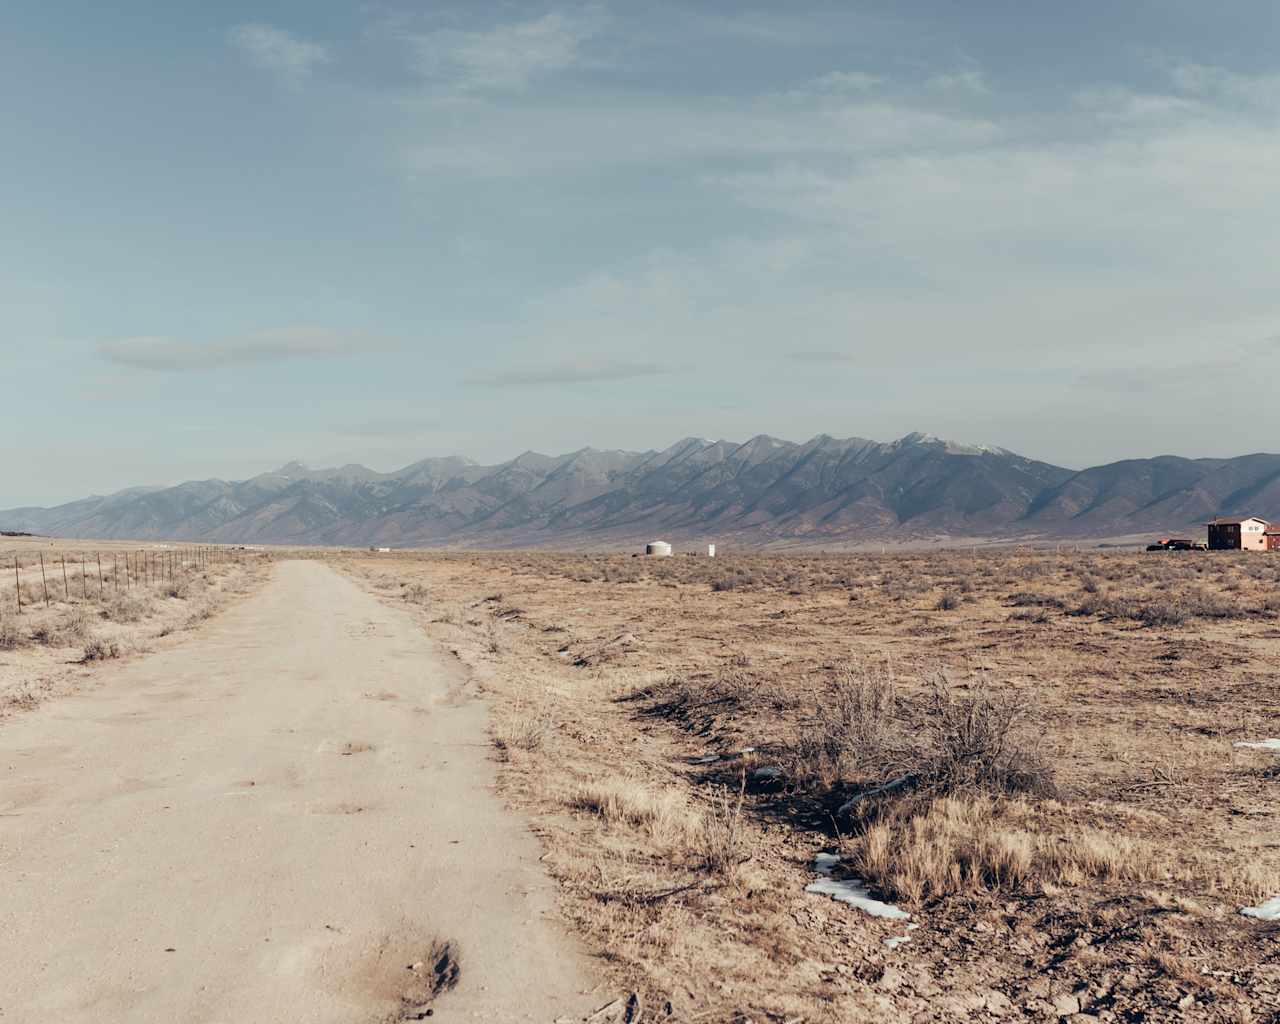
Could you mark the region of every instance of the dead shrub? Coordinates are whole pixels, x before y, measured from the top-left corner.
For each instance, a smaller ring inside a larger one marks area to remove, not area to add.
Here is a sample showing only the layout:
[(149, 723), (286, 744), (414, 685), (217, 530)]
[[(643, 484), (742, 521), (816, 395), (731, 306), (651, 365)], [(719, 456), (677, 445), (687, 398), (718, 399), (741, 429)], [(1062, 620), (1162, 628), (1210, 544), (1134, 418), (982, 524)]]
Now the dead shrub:
[(116, 641), (96, 638), (89, 641), (85, 646), (82, 660), (87, 663), (118, 658), (121, 652), (120, 646)]
[(54, 620), (41, 623), (32, 631), (32, 637), (36, 642), (46, 646), (55, 647), (73, 646), (86, 640), (90, 633), (90, 616), (82, 609), (76, 608)]
[(887, 762), (897, 760), (893, 753), (902, 744), (897, 723), (901, 698), (895, 679), (890, 670), (860, 665), (843, 665), (833, 674), (830, 687), (816, 707), (814, 717), (799, 727), (793, 747), (794, 764), (790, 773), (794, 778), (831, 784), (858, 772), (870, 770), (883, 771)]
[(1052, 595), (1037, 592), (1019, 591), (1011, 595), (1008, 599), (1011, 606), (1021, 608), (1033, 607), (1046, 608), (1063, 608), (1062, 600)]
[(972, 791), (1050, 795), (1054, 790), (1052, 771), (1043, 760), (1019, 740), (1018, 729), (1026, 704), (1012, 695), (959, 693), (944, 673), (938, 672), (931, 677), (926, 724), (928, 740), (916, 772), (923, 786), (937, 793)]
[(153, 608), (152, 602), (148, 599), (137, 595), (126, 593), (114, 594), (102, 607), (102, 617), (108, 620), (119, 623), (137, 623), (152, 613)]
[(942, 611), (956, 610), (963, 602), (963, 598), (961, 594), (953, 591), (945, 591), (935, 605), (935, 610)]
[(15, 617), (5, 616), (0, 618), (0, 650), (14, 650), (21, 646), (26, 639), (19, 628)]
[(403, 592), (403, 596), (405, 600), (411, 603), (422, 605), (427, 605), (429, 598), (429, 589), (423, 585), (418, 583), (414, 583), (406, 587)]

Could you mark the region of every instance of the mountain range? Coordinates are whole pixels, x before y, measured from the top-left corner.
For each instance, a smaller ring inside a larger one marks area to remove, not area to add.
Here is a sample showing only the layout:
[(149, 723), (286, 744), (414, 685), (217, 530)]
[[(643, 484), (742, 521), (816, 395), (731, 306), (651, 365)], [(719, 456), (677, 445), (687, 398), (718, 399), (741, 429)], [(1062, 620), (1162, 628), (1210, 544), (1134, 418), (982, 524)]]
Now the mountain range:
[(500, 465), (485, 466), (461, 457), (429, 458), (388, 474), (357, 465), (315, 471), (296, 462), (243, 481), (204, 480), (163, 488), (133, 488), (56, 507), (0, 510), (0, 529), (66, 537), (328, 545), (603, 548), (655, 538), (759, 546), (839, 547), (868, 542), (944, 543), (963, 540), (1047, 540), (1197, 532), (1206, 519), (1230, 513), (1280, 517), (1280, 455), (1259, 454), (1223, 459), (1191, 459), (1169, 456), (1119, 462), (1077, 471), (1023, 457), (1003, 448), (966, 445), (918, 433), (888, 443), (823, 435), (801, 444), (762, 435), (743, 443), (687, 438), (661, 451), (581, 450), (556, 457), (528, 452)]

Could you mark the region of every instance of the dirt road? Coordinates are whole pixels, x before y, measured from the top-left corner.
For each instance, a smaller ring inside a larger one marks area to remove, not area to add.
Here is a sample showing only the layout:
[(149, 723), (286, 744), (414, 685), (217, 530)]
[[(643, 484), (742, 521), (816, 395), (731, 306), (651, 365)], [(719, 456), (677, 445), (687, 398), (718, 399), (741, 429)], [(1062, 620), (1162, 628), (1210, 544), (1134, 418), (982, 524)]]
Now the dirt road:
[[(537, 845), (493, 793), (482, 705), (462, 694), (462, 678), (402, 612), (383, 605), (321, 563), (280, 563), (271, 582), (182, 647), (124, 666), (103, 669), (103, 685), (91, 694), (52, 703), (0, 727), (0, 1022), (359, 1024), (419, 1018), (430, 1004), (434, 1020), (541, 1021), (578, 1017), (598, 1003), (586, 961), (553, 921), (553, 895), (539, 867)], [(432, 989), (447, 987), (456, 972), (456, 985), (432, 1003)]]

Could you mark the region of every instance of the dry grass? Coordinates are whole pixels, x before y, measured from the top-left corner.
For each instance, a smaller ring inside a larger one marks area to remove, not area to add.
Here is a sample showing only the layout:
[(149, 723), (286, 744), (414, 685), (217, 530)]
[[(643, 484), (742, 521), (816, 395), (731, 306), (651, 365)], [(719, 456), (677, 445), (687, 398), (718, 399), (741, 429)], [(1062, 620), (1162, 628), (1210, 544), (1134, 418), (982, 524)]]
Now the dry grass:
[[(168, 551), (141, 552), (119, 546), (120, 580), (113, 575), (118, 559), (112, 547), (104, 543), (103, 574), (99, 578), (94, 547), (67, 542), (67, 577), (63, 580), (60, 548), (45, 556), (47, 588), (40, 578), (39, 559), (26, 549), (9, 544), (8, 565), (17, 557), (23, 601), (22, 614), (17, 614), (10, 569), (8, 592), (0, 588), (0, 649), (11, 655), (0, 662), (0, 717), (38, 705), (43, 700), (75, 689), (85, 673), (69, 669), (72, 664), (87, 665), (144, 651), (155, 641), (185, 627), (197, 626), (264, 578), (268, 560), (243, 553), (222, 558), (197, 571), (189, 564), (172, 583), (167, 579)], [(86, 554), (82, 573), (79, 553)]]
[[(975, 1006), (1009, 1004), (1046, 1020), (1054, 1014), (1048, 993), (1085, 988), (1087, 1011), (1169, 1020), (1192, 987), (1206, 1020), (1236, 1020), (1267, 988), (1259, 928), (1239, 918), (1239, 907), (1280, 893), (1280, 853), (1264, 839), (1278, 828), (1275, 757), (1231, 748), (1232, 740), (1280, 736), (1280, 557), (996, 552), (654, 559), (529, 553), (412, 555), (360, 564), (387, 594), (429, 588), (436, 611), (421, 620), (472, 666), (492, 699), (504, 790), (532, 814), (547, 838), (547, 865), (564, 886), (566, 909), (596, 950), (656, 1007), (671, 999), (679, 1020), (973, 1020)], [(890, 961), (907, 981), (884, 987), (886, 925), (803, 892), (814, 850), (835, 848), (877, 894), (909, 909), (922, 926)]]
[(5, 615), (0, 615), (0, 650), (13, 650), (19, 647), (23, 641), (23, 636), (15, 616)]
[(642, 828), (646, 835), (661, 846), (669, 848), (683, 845), (700, 832), (702, 816), (691, 808), (683, 790), (672, 787), (659, 791), (652, 790), (644, 781), (635, 779), (605, 779), (586, 783), (578, 783), (566, 802), (573, 809), (597, 815), (606, 823)]
[(154, 604), (152, 596), (125, 592), (114, 595), (103, 604), (101, 613), (103, 618), (112, 622), (131, 624), (138, 623), (154, 612)]

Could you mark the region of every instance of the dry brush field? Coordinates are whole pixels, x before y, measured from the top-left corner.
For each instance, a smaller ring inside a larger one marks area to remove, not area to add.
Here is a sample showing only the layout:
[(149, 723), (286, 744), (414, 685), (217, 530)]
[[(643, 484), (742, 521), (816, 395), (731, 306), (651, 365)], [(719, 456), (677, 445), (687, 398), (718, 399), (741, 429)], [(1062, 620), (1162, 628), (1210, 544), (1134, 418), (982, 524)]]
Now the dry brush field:
[[(1280, 736), (1280, 558), (1263, 555), (944, 553), (648, 559), (556, 554), (328, 554), (387, 600), (410, 608), (494, 700), (493, 743), (506, 798), (532, 815), (569, 916), (633, 997), (632, 1019), (709, 1021), (1006, 1020), (1280, 1021), (1280, 924), (1240, 914), (1280, 895), (1280, 752), (1236, 745)], [(858, 878), (873, 897), (911, 916), (873, 916), (805, 886), (851, 892), (837, 883)]]
[(234, 549), (15, 538), (0, 540), (0, 719), (91, 683), (97, 664), (141, 654), (167, 643), (173, 643), (264, 581), (271, 561), (266, 555)]

